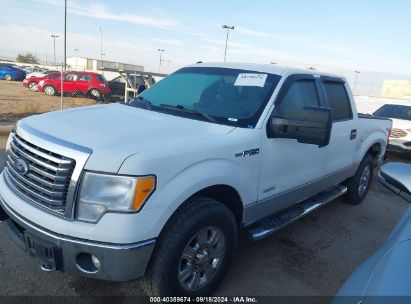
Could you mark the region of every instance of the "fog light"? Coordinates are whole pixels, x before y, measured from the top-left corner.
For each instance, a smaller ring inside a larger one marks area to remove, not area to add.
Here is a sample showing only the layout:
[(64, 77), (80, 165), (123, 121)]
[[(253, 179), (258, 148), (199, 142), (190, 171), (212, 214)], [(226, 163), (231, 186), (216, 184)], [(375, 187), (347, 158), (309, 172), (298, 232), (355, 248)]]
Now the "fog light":
[(86, 253), (82, 252), (84, 253), (79, 253), (76, 257), (76, 263), (79, 270), (86, 273), (91, 273), (89, 274), (95, 273), (99, 271), (101, 266), (101, 263), (98, 258), (93, 255), (89, 253)]
[(101, 265), (100, 261), (96, 256), (92, 255), (91, 256), (92, 262), (95, 268), (98, 270), (100, 269)]

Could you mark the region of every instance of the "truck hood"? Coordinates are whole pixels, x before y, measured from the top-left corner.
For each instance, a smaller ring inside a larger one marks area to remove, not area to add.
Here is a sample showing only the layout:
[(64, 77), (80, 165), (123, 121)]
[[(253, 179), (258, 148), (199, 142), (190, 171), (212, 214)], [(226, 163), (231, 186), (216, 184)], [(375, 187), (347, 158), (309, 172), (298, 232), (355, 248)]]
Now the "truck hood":
[(78, 145), (92, 149), (93, 152), (86, 164), (86, 169), (108, 172), (117, 172), (125, 159), (134, 154), (155, 149), (162, 149), (169, 146), (185, 144), (225, 135), (232, 131), (234, 127), (205, 122), (156, 112), (132, 107), (120, 104), (92, 106), (46, 113), (25, 118), (20, 123), (47, 135)]

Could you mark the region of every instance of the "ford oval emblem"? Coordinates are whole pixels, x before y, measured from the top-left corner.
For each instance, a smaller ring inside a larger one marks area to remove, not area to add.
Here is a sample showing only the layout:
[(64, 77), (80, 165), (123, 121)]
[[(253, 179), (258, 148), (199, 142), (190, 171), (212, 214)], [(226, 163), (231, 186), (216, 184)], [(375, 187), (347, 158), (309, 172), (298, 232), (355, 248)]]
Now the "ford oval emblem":
[(29, 164), (24, 160), (20, 158), (15, 161), (15, 168), (18, 173), (22, 175), (26, 175), (29, 171)]

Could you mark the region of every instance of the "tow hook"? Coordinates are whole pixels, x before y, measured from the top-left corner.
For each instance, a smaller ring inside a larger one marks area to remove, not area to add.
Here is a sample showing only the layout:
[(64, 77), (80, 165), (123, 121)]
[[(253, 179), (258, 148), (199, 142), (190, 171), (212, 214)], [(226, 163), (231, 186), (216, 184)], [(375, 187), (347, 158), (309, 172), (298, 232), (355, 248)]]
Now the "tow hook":
[(42, 270), (46, 272), (50, 272), (54, 271), (54, 268), (49, 264), (45, 263), (41, 265), (41, 270)]

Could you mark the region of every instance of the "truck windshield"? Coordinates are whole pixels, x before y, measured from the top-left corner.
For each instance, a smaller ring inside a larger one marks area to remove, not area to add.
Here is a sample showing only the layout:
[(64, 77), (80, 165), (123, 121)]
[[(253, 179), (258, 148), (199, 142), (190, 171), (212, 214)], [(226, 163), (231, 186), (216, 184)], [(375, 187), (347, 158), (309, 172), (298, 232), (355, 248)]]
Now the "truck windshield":
[(399, 105), (388, 105), (388, 104), (383, 106), (375, 112), (374, 111), (374, 116), (382, 117), (387, 118), (399, 119), (403, 120), (407, 120), (411, 121), (411, 106)]
[(189, 118), (209, 121), (223, 124), (234, 125), (239, 127), (254, 128), (259, 118), (281, 77), (277, 75), (246, 70), (204, 67), (184, 68), (172, 74), (141, 94), (135, 99), (130, 101), (129, 105)]

